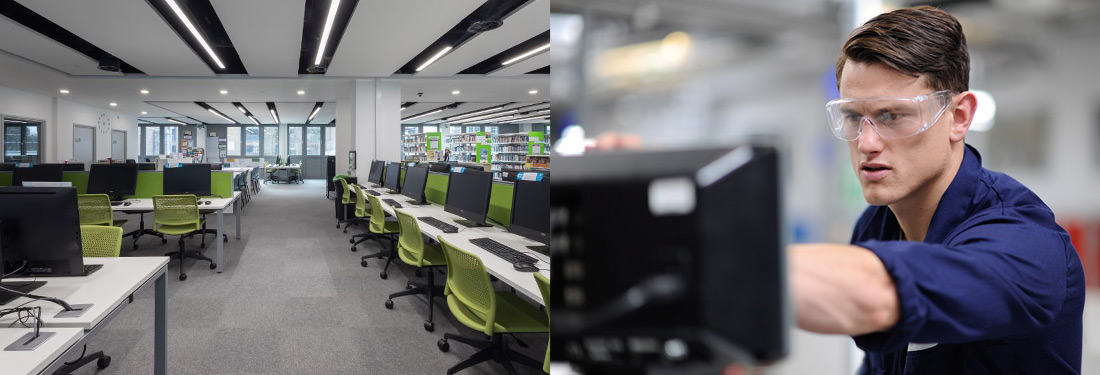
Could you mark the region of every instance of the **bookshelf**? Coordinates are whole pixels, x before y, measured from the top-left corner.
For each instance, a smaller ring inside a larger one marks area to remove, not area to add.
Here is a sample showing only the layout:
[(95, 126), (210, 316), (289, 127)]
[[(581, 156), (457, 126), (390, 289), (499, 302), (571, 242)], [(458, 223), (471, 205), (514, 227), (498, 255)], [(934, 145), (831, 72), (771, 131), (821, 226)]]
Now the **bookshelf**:
[(402, 160), (411, 161), (436, 161), (440, 159), (442, 154), (437, 151), (442, 150), (442, 137), (440, 132), (429, 132), (427, 133), (422, 133), (406, 135), (402, 136)]
[(549, 146), (546, 142), (543, 132), (522, 132), (520, 133), (499, 134), (493, 138), (492, 149), (493, 156), (492, 169), (496, 172), (503, 168), (518, 169), (529, 169), (536, 168), (549, 169), (549, 159), (548, 150)]
[(488, 163), (491, 158), (491, 148), (485, 132), (468, 132), (470, 133), (453, 134), (448, 136), (448, 150), (450, 150), (450, 160), (453, 161), (475, 163)]

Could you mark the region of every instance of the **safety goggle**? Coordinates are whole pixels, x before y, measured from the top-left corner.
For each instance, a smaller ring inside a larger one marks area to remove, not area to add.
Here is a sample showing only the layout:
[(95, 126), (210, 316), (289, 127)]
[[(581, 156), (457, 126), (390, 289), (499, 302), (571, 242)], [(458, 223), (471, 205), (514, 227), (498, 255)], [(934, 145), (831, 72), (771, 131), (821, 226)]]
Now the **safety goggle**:
[(953, 91), (945, 90), (909, 98), (881, 98), (835, 99), (825, 105), (830, 128), (837, 138), (846, 141), (856, 141), (861, 135), (864, 123), (868, 124), (880, 136), (887, 139), (903, 138), (919, 134), (934, 125), (946, 110), (953, 97)]

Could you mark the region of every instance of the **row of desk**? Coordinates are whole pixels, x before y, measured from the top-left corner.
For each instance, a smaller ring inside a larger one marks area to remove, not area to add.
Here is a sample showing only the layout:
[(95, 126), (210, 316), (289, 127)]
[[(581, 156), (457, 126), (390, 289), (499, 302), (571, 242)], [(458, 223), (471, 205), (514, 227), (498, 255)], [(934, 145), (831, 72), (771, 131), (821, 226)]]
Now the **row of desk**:
[(488, 272), (533, 302), (544, 305), (543, 299), (532, 272), (517, 271), (511, 263), (471, 243), (471, 239), (487, 237), (539, 260), (536, 266), (542, 275), (550, 278), (550, 258), (525, 246), (545, 245), (508, 232), (503, 228), (495, 226), (489, 227), (469, 228), (455, 222), (461, 218), (445, 211), (444, 207), (434, 204), (418, 206), (404, 203), (410, 198), (399, 194), (386, 194), (385, 188), (359, 185), (364, 189), (374, 190), (382, 194), (377, 197), (384, 211), (395, 216), (395, 208), (381, 200), (392, 199), (403, 205), (398, 209), (415, 217), (430, 216), (459, 228), (458, 233), (445, 233), (434, 227), (418, 221), (419, 227), (422, 233), (434, 239), (441, 237), (450, 243), (481, 258)]

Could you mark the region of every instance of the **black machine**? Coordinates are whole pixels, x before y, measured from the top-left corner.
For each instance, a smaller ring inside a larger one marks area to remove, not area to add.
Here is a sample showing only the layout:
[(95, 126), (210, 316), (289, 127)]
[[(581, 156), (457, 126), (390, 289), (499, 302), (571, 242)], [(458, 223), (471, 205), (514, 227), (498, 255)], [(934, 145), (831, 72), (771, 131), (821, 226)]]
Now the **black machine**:
[(120, 201), (124, 195), (134, 195), (136, 189), (138, 170), (138, 164), (114, 164), (92, 164), (89, 176), (87, 194), (105, 194), (109, 196), (112, 201)]
[(548, 180), (550, 176), (550, 172), (547, 170), (527, 170), (521, 169), (503, 168), (500, 172), (502, 181), (510, 182), (514, 182), (520, 179), (524, 179), (537, 181)]
[(139, 171), (154, 171), (158, 168), (156, 168), (156, 163), (137, 163), (138, 167), (139, 167)]
[(36, 164), (29, 167), (18, 167), (14, 169), (12, 184), (13, 187), (20, 187), (24, 181), (39, 182), (61, 182), (64, 168), (64, 164)]
[(15, 167), (16, 164), (12, 163), (0, 163), (0, 171), (12, 171), (16, 168)]
[(382, 185), (383, 171), (385, 165), (385, 161), (379, 160), (375, 160), (371, 162), (370, 170), (368, 176), (368, 183), (372, 183)]
[(532, 181), (520, 180), (515, 182), (511, 214), (511, 220), (508, 231), (544, 244), (550, 243), (550, 181)]
[(460, 162), (462, 163), (458, 163), (454, 166), (463, 167), (468, 170), (476, 170), (483, 171), (484, 169), (484, 165), (482, 164)]
[(212, 171), (218, 171), (223, 170), (223, 167), (222, 163), (211, 163), (210, 166)]
[(431, 162), (429, 165), (429, 172), (445, 173), (449, 173), (452, 167), (457, 165), (457, 162), (452, 161), (448, 162), (444, 161), (445, 162)]
[(209, 164), (184, 164), (183, 166), (174, 168), (165, 168), (163, 172), (163, 193), (166, 195), (183, 195), (188, 194), (200, 197), (211, 195), (211, 172)]
[(490, 199), (492, 180), (492, 173), (488, 172), (472, 170), (466, 170), (462, 172), (455, 170), (450, 173), (445, 207), (445, 211), (459, 216), (467, 220), (457, 222), (467, 227), (486, 226), (486, 218)]
[(636, 151), (607, 152), (555, 160), (556, 174), (551, 196), (553, 307), (552, 360), (571, 362), (587, 373), (637, 373), (658, 369), (712, 369), (717, 374), (729, 363), (756, 364), (773, 362), (785, 356), (788, 350), (785, 292), (785, 256), (781, 216), (778, 157), (775, 148), (744, 145), (736, 148), (652, 152)]
[(83, 163), (66, 163), (61, 165), (63, 165), (63, 171), (84, 171), (85, 169), (85, 164)]
[(425, 190), (428, 173), (428, 167), (424, 166), (407, 167), (403, 187), (400, 193), (412, 199), (406, 203), (416, 205), (422, 205), (426, 204)]
[(85, 276), (92, 269), (86, 270), (83, 263), (76, 188), (20, 187), (0, 189), (0, 251), (3, 255), (3, 273), (24, 276)]
[(395, 162), (391, 162), (386, 164), (385, 177), (383, 181), (383, 187), (390, 190), (389, 193), (398, 193), (400, 190), (400, 177), (401, 163)]

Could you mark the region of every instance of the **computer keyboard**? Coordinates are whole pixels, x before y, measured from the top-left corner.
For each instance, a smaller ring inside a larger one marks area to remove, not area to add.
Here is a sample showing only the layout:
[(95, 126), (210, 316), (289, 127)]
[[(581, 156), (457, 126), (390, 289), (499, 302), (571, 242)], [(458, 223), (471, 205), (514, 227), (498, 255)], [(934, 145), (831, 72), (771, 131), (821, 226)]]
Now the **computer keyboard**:
[(382, 194), (377, 191), (373, 190), (366, 190), (365, 192), (371, 195), (375, 196), (379, 196)]
[(440, 220), (433, 217), (427, 216), (418, 217), (419, 220), (446, 233), (458, 233), (458, 227), (446, 223)]
[(47, 277), (70, 276), (86, 276), (91, 274), (101, 269), (104, 266), (101, 264), (84, 264), (83, 267), (83, 273), (79, 275), (57, 275), (48, 273), (44, 273), (26, 272), (18, 274), (17, 277)]
[(475, 238), (470, 240), (471, 243), (513, 264), (534, 264), (538, 262), (537, 259), (502, 244), (490, 238)]
[(111, 201), (110, 204), (112, 206), (119, 206), (123, 204), (125, 202), (123, 201)]
[(87, 276), (102, 268), (104, 266), (101, 264), (92, 264), (90, 265), (83, 265), (83, 275)]
[(395, 200), (394, 199), (390, 199), (386, 198), (388, 199), (382, 199), (382, 201), (388, 204), (393, 207), (398, 208), (402, 208), (403, 206)]

